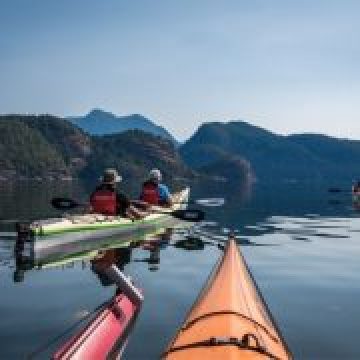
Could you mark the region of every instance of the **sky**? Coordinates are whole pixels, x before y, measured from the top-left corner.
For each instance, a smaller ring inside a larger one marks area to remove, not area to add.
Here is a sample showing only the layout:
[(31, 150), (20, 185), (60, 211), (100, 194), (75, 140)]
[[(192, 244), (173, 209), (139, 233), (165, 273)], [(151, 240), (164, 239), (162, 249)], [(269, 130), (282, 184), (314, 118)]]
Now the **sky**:
[(360, 139), (360, 1), (356, 0), (123, 0), (0, 0), (0, 113), (50, 113), (61, 116), (73, 116), (87, 113), (93, 108), (101, 108), (119, 115), (139, 113), (168, 129), (178, 140), (186, 140), (202, 122), (240, 120), (283, 134), (305, 132), (323, 133), (340, 137)]

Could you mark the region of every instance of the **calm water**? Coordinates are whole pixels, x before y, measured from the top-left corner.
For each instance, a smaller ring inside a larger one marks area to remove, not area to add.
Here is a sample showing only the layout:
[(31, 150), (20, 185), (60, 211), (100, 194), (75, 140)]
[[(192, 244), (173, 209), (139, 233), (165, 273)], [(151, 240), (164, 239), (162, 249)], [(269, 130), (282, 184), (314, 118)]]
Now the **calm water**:
[[(251, 196), (232, 196), (222, 193), (223, 189), (212, 189), (213, 195), (227, 197), (226, 207), (208, 209), (208, 219), (219, 224), (205, 229), (221, 236), (228, 229), (237, 229), (243, 253), (296, 359), (360, 359), (358, 336), (360, 329), (360, 312), (358, 307), (360, 295), (360, 214), (352, 208), (349, 194), (330, 195), (326, 190), (328, 186), (288, 185), (280, 188), (256, 186)], [(46, 269), (25, 271), (23, 282), (14, 282), (15, 265), (12, 240), (0, 239), (0, 359), (23, 359), (62, 332), (112, 295), (115, 289), (93, 271), (89, 260), (85, 259)], [(183, 238), (182, 234), (174, 234), (169, 246), (164, 246), (160, 252), (160, 263), (154, 264), (147, 249), (137, 248), (132, 250), (130, 263), (125, 266), (125, 270), (144, 291), (145, 301), (132, 333), (124, 359), (157, 359), (181, 322), (189, 307), (193, 302), (221, 252), (217, 247), (208, 244), (201, 250), (188, 251), (170, 245)], [(41, 187), (32, 185), (0, 189), (0, 217), (13, 218), (44, 217), (55, 213), (48, 206), (49, 199), (55, 194), (75, 196), (81, 190), (71, 185)], [(57, 345), (53, 343), (47, 350), (34, 358), (47, 358)], [(194, 189), (193, 196), (201, 196), (201, 191)], [(211, 242), (212, 237), (202, 237), (206, 242)]]

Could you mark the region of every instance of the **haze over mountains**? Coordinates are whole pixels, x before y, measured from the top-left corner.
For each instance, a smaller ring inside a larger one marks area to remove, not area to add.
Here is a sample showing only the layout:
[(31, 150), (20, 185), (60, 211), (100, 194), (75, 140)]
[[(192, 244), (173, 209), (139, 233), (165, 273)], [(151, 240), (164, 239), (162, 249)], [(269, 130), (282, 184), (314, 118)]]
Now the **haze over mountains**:
[(190, 139), (180, 146), (168, 132), (141, 115), (132, 115), (119, 117), (101, 110), (93, 110), (87, 116), (69, 119), (63, 119), (49, 115), (36, 116), (26, 115), (8, 115), (0, 116), (0, 179), (60, 179), (83, 178), (96, 180), (104, 167), (117, 167), (129, 181), (145, 177), (148, 170), (155, 166), (163, 170), (167, 178), (181, 177), (189, 180), (203, 176), (230, 183), (239, 181), (250, 181), (255, 178), (260, 182), (319, 181), (350, 181), (360, 176), (357, 166), (360, 158), (360, 141), (339, 139), (317, 134), (279, 135), (242, 121), (233, 121), (226, 123), (215, 122), (203, 124)]

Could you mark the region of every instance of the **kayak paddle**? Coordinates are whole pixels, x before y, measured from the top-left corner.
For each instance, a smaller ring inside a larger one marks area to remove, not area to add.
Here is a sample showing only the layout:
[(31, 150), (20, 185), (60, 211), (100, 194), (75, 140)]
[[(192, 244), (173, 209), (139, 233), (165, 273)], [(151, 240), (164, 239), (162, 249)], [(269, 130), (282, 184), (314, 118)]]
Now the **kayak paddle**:
[[(348, 189), (344, 189), (333, 187), (332, 187), (328, 189), (328, 192), (331, 193), (339, 193), (350, 194), (354, 194), (354, 192)], [(355, 193), (356, 195), (356, 192)]]
[(202, 199), (198, 199), (193, 201), (187, 202), (197, 204), (203, 206), (212, 207), (223, 206), (225, 203), (225, 199), (223, 198), (206, 198)]
[(24, 221), (29, 221), (24, 219), (23, 220), (19, 219), (0, 219), (0, 223), (3, 224), (11, 224)]
[(7, 239), (13, 239), (17, 237), (17, 233), (15, 232), (0, 232), (0, 238)]
[[(198, 222), (204, 220), (205, 214), (203, 211), (195, 209), (180, 209), (172, 211), (166, 211), (155, 209), (151, 209), (151, 212), (165, 214), (185, 221)], [(79, 203), (72, 199), (59, 197), (55, 197), (50, 201), (53, 207), (59, 210), (71, 210), (80, 207), (84, 207), (89, 204)]]
[(330, 187), (328, 190), (329, 193), (336, 193), (349, 192), (349, 190), (346, 190), (335, 187)]
[(58, 197), (56, 197), (51, 200), (51, 204), (55, 209), (62, 210), (71, 210), (79, 207), (83, 207), (88, 206), (88, 204), (80, 203), (79, 203), (72, 199), (68, 198)]
[[(222, 206), (226, 203), (224, 198), (202, 198), (204, 199), (199, 199), (188, 201), (181, 201), (179, 202), (175, 201), (172, 203), (177, 204), (193, 204), (200, 205), (206, 207), (215, 207)], [(135, 205), (142, 206), (146, 206), (150, 205), (148, 203), (141, 200), (132, 200), (131, 203)]]

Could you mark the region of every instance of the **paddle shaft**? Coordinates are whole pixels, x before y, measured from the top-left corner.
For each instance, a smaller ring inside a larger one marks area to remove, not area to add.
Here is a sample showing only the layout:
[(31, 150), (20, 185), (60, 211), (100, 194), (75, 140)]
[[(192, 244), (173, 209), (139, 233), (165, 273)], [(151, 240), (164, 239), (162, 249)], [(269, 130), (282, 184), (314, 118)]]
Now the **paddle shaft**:
[[(194, 210), (180, 209), (172, 211), (168, 211), (160, 209), (155, 208), (151, 208), (149, 212), (156, 213), (165, 214), (183, 220), (196, 222), (204, 220), (205, 214), (203, 211), (195, 209)], [(79, 207), (90, 206), (87, 204), (79, 203), (72, 199), (64, 198), (53, 198), (51, 202), (52, 206), (59, 210), (69, 210), (74, 209)], [(146, 205), (149, 206), (149, 204)]]

